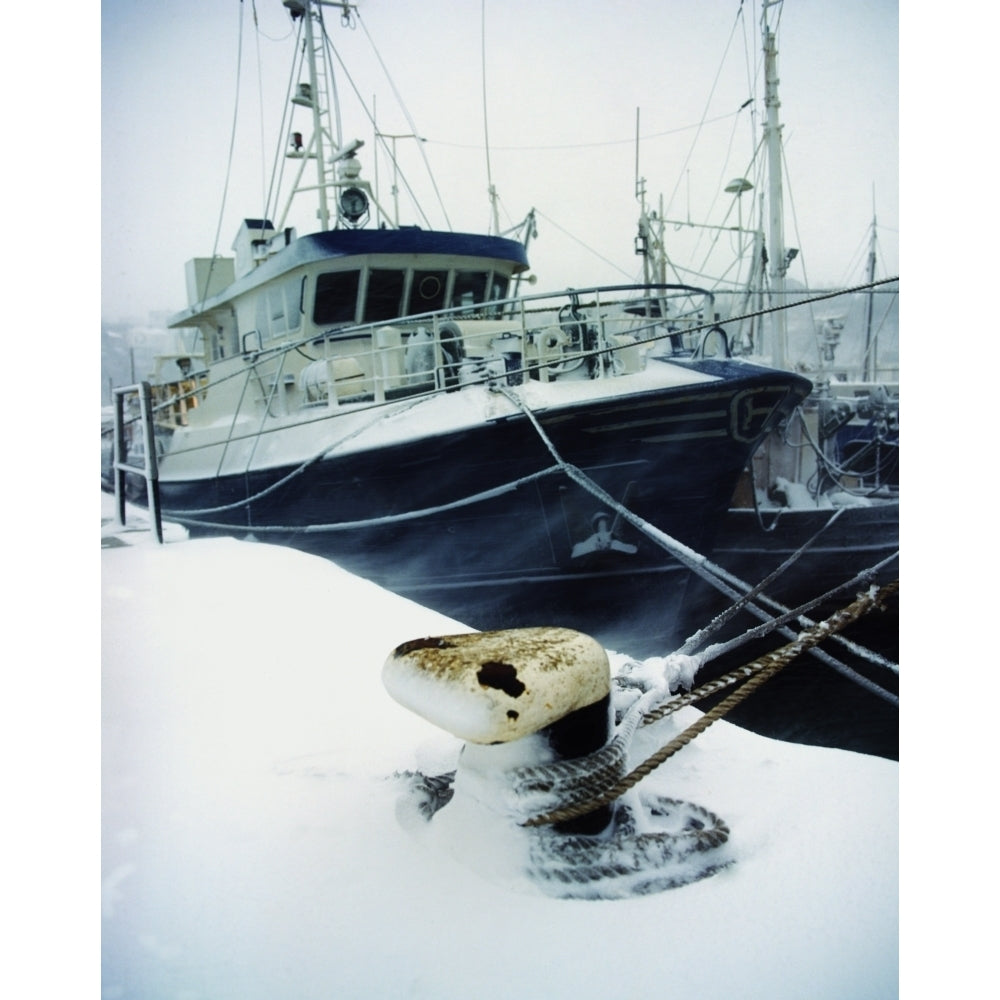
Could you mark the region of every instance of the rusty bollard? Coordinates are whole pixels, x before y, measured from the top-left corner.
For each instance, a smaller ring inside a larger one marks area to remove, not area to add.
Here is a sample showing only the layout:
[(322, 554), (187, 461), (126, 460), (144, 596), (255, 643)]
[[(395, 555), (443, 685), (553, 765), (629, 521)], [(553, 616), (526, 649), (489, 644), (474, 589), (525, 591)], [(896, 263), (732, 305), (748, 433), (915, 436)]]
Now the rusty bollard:
[[(595, 639), (567, 628), (538, 627), (424, 638), (404, 643), (391, 652), (383, 668), (383, 682), (389, 694), (400, 704), (466, 742), (459, 767), (485, 781), (499, 780), (512, 768), (577, 759), (602, 748), (614, 729), (610, 693), (610, 670), (606, 652)], [(594, 834), (606, 829), (613, 821), (613, 806), (603, 806), (590, 813), (554, 826), (559, 832)]]

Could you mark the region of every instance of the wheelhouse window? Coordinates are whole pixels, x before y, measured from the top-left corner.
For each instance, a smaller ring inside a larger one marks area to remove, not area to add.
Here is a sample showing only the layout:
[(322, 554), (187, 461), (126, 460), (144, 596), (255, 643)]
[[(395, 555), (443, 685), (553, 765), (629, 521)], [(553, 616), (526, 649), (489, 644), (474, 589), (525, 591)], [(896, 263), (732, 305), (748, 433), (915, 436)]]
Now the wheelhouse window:
[(508, 297), (509, 293), (509, 283), (510, 279), (506, 276), (494, 275), (491, 285), (489, 297), (489, 301), (495, 301), (502, 300)]
[(316, 324), (323, 325), (355, 322), (360, 276), (360, 271), (341, 271), (321, 274), (317, 280), (313, 319)]
[(410, 313), (421, 313), (445, 308), (448, 274), (448, 270), (438, 270), (434, 271), (414, 271), (413, 280), (410, 298)]
[[(318, 325), (389, 322), (400, 317), (455, 307), (466, 307), (480, 315), (492, 314), (488, 304), (505, 298), (508, 293), (509, 277), (489, 270), (480, 271), (439, 269), (410, 271), (406, 268), (374, 267), (363, 274), (360, 270), (330, 272), (318, 275), (313, 310), (313, 321)], [(297, 318), (290, 288), (284, 304), (284, 320), (291, 330)], [(357, 305), (363, 288), (360, 311)], [(296, 289), (296, 296), (301, 297), (301, 290)]]
[(488, 316), (495, 314), (497, 310), (483, 307), (489, 303), (506, 298), (509, 280), (507, 277), (490, 272), (457, 271), (455, 275), (452, 297), (452, 305), (456, 307), (474, 307), (475, 315)]
[(289, 331), (298, 329), (301, 323), (300, 305), (301, 297), (301, 279), (295, 278), (265, 289), (261, 289), (257, 296), (255, 314), (255, 325), (261, 336), (265, 340), (277, 337)]
[(481, 272), (459, 271), (456, 272), (452, 297), (452, 306), (469, 306), (487, 301), (487, 288), (490, 274)]
[(366, 298), (362, 321), (370, 323), (386, 321), (398, 318), (404, 313), (402, 308), (406, 274), (404, 270), (373, 269), (369, 272)]
[(270, 308), (270, 328), (272, 335), (276, 335), (287, 330), (285, 303), (285, 297), (282, 287), (270, 289), (268, 296)]
[(285, 316), (288, 330), (293, 331), (299, 329), (301, 322), (302, 300), (305, 278), (298, 277), (284, 283)]

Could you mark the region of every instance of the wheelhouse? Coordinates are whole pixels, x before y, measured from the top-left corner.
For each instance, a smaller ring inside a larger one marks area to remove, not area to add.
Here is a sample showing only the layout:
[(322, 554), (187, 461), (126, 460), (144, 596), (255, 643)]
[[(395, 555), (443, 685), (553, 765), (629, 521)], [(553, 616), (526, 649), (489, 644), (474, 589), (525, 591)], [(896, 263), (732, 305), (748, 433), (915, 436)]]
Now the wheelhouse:
[(392, 322), (405, 317), (448, 308), (467, 308), (479, 318), (495, 318), (498, 308), (490, 305), (508, 297), (514, 277), (528, 267), (523, 245), (509, 239), (419, 230), (331, 231), (296, 239), (292, 229), (276, 234), (268, 220), (245, 220), (234, 244), (235, 258), (202, 258), (188, 263), (188, 308), (170, 319), (171, 328), (196, 327), (203, 341), (191, 349), (208, 364), (227, 357), (265, 349), (285, 341), (319, 338), (346, 326)]

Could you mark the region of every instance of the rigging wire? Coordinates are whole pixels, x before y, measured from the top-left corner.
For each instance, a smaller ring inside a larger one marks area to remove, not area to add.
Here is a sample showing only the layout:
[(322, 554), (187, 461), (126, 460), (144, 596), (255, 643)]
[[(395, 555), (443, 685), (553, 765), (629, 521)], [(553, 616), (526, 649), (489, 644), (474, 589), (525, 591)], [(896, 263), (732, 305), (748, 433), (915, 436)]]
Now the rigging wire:
[[(323, 44), (323, 67), (324, 79), (330, 88), (327, 97), (327, 112), (328, 118), (331, 113), (335, 116), (336, 136), (327, 135), (338, 150), (343, 146), (343, 129), (336, 75), (333, 70), (331, 55), (333, 48), (332, 40), (327, 32), (322, 5), (319, 5), (317, 11)], [(352, 12), (348, 9), (341, 15), (341, 25), (353, 29)]]
[(671, 211), (671, 207), (679, 189), (682, 178), (686, 176), (693, 152), (703, 127), (707, 122), (706, 115), (720, 78), (723, 66), (726, 60), (726, 56), (736, 31), (736, 24), (740, 19), (738, 15), (734, 22), (708, 96), (702, 118), (697, 126), (695, 135), (681, 169), (678, 179), (667, 203), (667, 212)]
[[(879, 342), (879, 338), (883, 331), (887, 326), (890, 314), (895, 304), (898, 300), (898, 289), (887, 304), (885, 310), (880, 319), (877, 327), (874, 332), (870, 343), (866, 349), (862, 358), (862, 366), (866, 365), (873, 353), (877, 348)], [(875, 360), (875, 369), (877, 372), (878, 358), (876, 355)]]
[(752, 29), (748, 30), (747, 20), (743, 15), (743, 4), (744, 0), (740, 0), (740, 5), (737, 17), (741, 24), (743, 41), (744, 57), (744, 63), (747, 73), (747, 91), (751, 96), (751, 118), (754, 119), (752, 126), (752, 134), (756, 134), (756, 114), (759, 76), (756, 70), (758, 53), (755, 40), (752, 36)]
[[(741, 0), (706, 104), (707, 110), (727, 59), (738, 25), (742, 30), (744, 59), (747, 75), (747, 89), (752, 96), (734, 112), (726, 116), (734, 119), (728, 142), (726, 156), (722, 158), (719, 177), (723, 178), (735, 144), (740, 118), (744, 109), (750, 108), (751, 127), (749, 133), (751, 137), (755, 135), (757, 79), (758, 75), (753, 68), (746, 19), (743, 15), (743, 0)], [(683, 267), (666, 257), (666, 263), (681, 281), (686, 274), (707, 281), (713, 289), (730, 279), (738, 285), (743, 262), (742, 234), (737, 234), (737, 252), (722, 275), (708, 273), (709, 262), (722, 237), (722, 229), (717, 229), (710, 238), (700, 265)], [(687, 176), (687, 166), (694, 152), (703, 125), (720, 119), (708, 119), (703, 117), (690, 149), (668, 205), (673, 202), (682, 177)], [(753, 151), (743, 177), (756, 166), (759, 175), (755, 179), (760, 187), (760, 167), (759, 153), (762, 143), (760, 139)], [(691, 253), (692, 259), (699, 254), (706, 232), (698, 230)], [(709, 218), (724, 186), (721, 178), (710, 206)], [(726, 213), (727, 220), (737, 202), (735, 198)], [(734, 267), (738, 270), (734, 278), (728, 279), (727, 275)]]
[[(540, 152), (600, 148), (623, 145), (634, 145), (636, 138), (633, 134), (630, 138), (586, 142), (538, 145), (492, 145), (492, 149), (505, 152)], [(666, 137), (728, 120), (739, 115), (741, 109), (703, 120), (698, 122), (662, 131), (639, 136), (639, 141), (644, 141)], [(455, 149), (479, 150), (482, 146), (477, 143), (461, 143), (438, 139), (428, 139), (433, 144)]]
[(587, 244), (566, 229), (544, 213), (536, 209), (536, 214), (574, 241), (624, 276), (631, 278), (631, 274)]
[(507, 228), (502, 232), (498, 229), (497, 235), (502, 235), (506, 232), (507, 233), (520, 226), (521, 222), (515, 219), (508, 207), (501, 197), (497, 193), (496, 198), (496, 203), (498, 210), (502, 209)]
[(283, 35), (279, 37), (273, 36), (264, 31), (260, 25), (257, 13), (256, 0), (252, 0), (252, 5), (254, 13), (254, 18), (255, 30), (267, 41), (279, 43), (285, 41), (290, 37), (292, 33), (291, 29)]
[(490, 153), (486, 73), (486, 0), (481, 1), (481, 66), (484, 140), (487, 181), (487, 188), (491, 204), (491, 217), (492, 225), (488, 231), (494, 234), (500, 232), (495, 199), (496, 195), (492, 177)]
[(860, 236), (850, 257), (842, 272), (841, 282), (846, 282), (850, 276), (859, 272), (870, 242), (867, 231)]
[[(714, 277), (713, 291), (727, 281), (731, 281), (735, 285), (740, 285), (740, 274), (744, 260), (743, 233), (741, 227), (733, 227), (736, 231), (736, 252), (728, 255), (730, 261), (723, 272)], [(737, 195), (731, 202), (722, 221), (722, 226), (714, 228), (709, 245), (699, 266), (700, 270), (689, 272), (700, 276), (707, 276), (707, 272), (712, 256), (724, 234), (733, 230), (724, 228), (724, 224), (729, 220), (734, 209), (738, 209), (741, 195)], [(700, 230), (692, 254), (696, 253), (704, 230)], [(753, 158), (748, 166), (753, 166), (760, 146), (759, 144)], [(709, 209), (709, 217), (718, 197), (718, 193)], [(735, 267), (737, 272), (731, 280), (728, 276)], [(723, 187), (721, 183), (717, 185), (717, 191), (721, 191)], [(726, 175), (724, 168), (720, 176)], [(723, 162), (728, 163), (728, 156)]]
[[(262, 152), (266, 147), (264, 112), (264, 95), (259, 25), (256, 4), (256, 0), (252, 0), (252, 10), (256, 56), (258, 99), (260, 138), (259, 148)], [(261, 156), (260, 163), (262, 208), (261, 219), (268, 220), (267, 203), (267, 185), (264, 156)]]
[[(787, 193), (787, 199), (792, 221), (792, 227), (798, 247), (802, 246), (801, 234), (799, 230), (797, 216), (791, 183), (791, 177), (786, 158), (785, 144), (779, 138), (779, 145), (785, 189)], [(804, 284), (809, 288), (809, 281), (806, 267), (805, 252), (801, 250), (797, 257), (800, 261)], [(812, 343), (817, 353), (815, 360), (821, 371), (824, 367), (818, 339), (813, 336)], [(808, 305), (808, 313), (812, 328), (816, 329), (817, 325), (815, 312), (810, 301)]]
[[(401, 110), (413, 134), (420, 135), (412, 117), (395, 84), (381, 55), (369, 33), (359, 11), (355, 11), (358, 22), (370, 44), (375, 55), (395, 96)], [(418, 142), (417, 145), (448, 228), (453, 229), (452, 224), (425, 151), (423, 143)], [(369, 117), (374, 126), (374, 122), (369, 112)], [(367, 107), (362, 100), (363, 105), (367, 113)], [(426, 219), (422, 210), (421, 215)]]
[[(396, 162), (384, 139), (378, 135), (378, 130), (374, 114), (369, 109), (364, 99), (361, 95), (350, 73), (336, 48), (331, 45), (330, 50), (342, 69), (347, 80), (350, 85), (361, 108), (368, 120), (387, 157), (392, 160), (397, 170), (397, 179), (402, 183), (410, 197), (415, 210), (428, 228), (434, 228), (420, 204), (407, 178)], [(440, 201), (440, 197), (423, 148), (424, 143), (417, 142), (419, 148), (432, 183)], [(388, 74), (376, 50), (375, 54), (387, 76)], [(416, 130), (411, 119), (407, 116), (412, 131), (416, 136)], [(365, 28), (365, 33), (374, 51), (374, 44)], [(441, 206), (444, 212), (443, 202)], [(445, 212), (446, 220), (448, 214)], [(359, 14), (355, 10), (355, 15)]]
[[(279, 131), (279, 136), (287, 136), (291, 115), (291, 97), (304, 57), (304, 20), (299, 18), (295, 41), (295, 47), (300, 53), (298, 61), (294, 61), (289, 74)], [(282, 149), (279, 144), (275, 149), (271, 172), (271, 181), (268, 191), (264, 218), (268, 218), (272, 207), (276, 210), (281, 186), (283, 182), (286, 159), (282, 154)], [(280, 220), (279, 227), (283, 229), (284, 217)]]
[[(739, 122), (738, 117), (734, 119), (725, 156), (720, 161), (719, 179), (714, 188), (715, 192), (705, 217), (711, 218), (714, 208), (724, 190), (724, 179), (735, 142)], [(717, 245), (722, 235), (722, 230), (715, 230), (703, 262), (702, 267), (707, 266), (709, 257)], [(733, 198), (728, 209), (724, 221), (728, 219), (737, 203), (737, 199)], [(701, 230), (693, 252), (697, 253), (700, 239), (705, 230)], [(737, 113), (737, 117), (749, 105), (745, 103)], [(737, 263), (740, 263), (741, 254), (737, 256)]]
[(224, 184), (210, 264), (206, 273), (200, 299), (203, 305), (207, 298), (215, 263), (218, 258), (218, 250), (226, 202), (232, 173), (239, 108), (243, 55), (243, 18), (244, 4), (239, 4), (237, 60), (234, 104), (230, 140)]

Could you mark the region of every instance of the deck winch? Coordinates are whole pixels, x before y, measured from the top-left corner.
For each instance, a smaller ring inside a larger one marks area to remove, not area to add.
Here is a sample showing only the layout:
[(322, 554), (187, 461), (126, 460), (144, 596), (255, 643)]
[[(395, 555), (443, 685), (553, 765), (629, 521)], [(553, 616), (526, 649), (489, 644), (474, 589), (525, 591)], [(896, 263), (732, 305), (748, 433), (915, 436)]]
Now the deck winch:
[(460, 816), (461, 832), (451, 838), (462, 843), (463, 861), (496, 867), (495, 847), (489, 857), (476, 857), (476, 845), (502, 843), (531, 882), (548, 894), (566, 898), (625, 898), (681, 885), (713, 873), (730, 862), (719, 853), (730, 833), (724, 823), (702, 807), (632, 790), (614, 801), (562, 821), (538, 823), (538, 818), (562, 807), (589, 802), (596, 792), (626, 775), (629, 747), (643, 711), (640, 702), (632, 705), (617, 726), (608, 654), (596, 640), (579, 632), (559, 627), (535, 627), (415, 639), (399, 646), (387, 657), (382, 675), (385, 688), (398, 703), (464, 741), (454, 774), (429, 775), (409, 773), (408, 803), (432, 826)]

